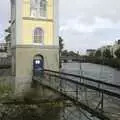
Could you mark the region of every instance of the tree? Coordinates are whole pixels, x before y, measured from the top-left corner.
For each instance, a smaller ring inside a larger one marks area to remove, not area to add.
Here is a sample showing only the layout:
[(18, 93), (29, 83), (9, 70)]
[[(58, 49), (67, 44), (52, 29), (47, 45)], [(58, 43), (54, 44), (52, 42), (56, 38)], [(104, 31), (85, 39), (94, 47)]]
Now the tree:
[(95, 54), (96, 57), (101, 57), (102, 53), (101, 55), (101, 50), (97, 50)]
[(63, 50), (61, 54), (63, 56), (68, 56), (68, 51), (67, 50)]
[(88, 55), (91, 57), (93, 57), (94, 56), (94, 52), (92, 52)]
[(76, 55), (78, 54), (73, 51), (69, 51), (68, 55), (69, 53), (69, 57), (70, 56), (74, 57), (79, 55)]
[(103, 52), (103, 57), (108, 58), (109, 58), (109, 59), (113, 57), (109, 49), (105, 49)]
[[(62, 37), (59, 36), (59, 58), (61, 57), (64, 46)], [(59, 59), (59, 66), (61, 69), (61, 66), (62, 68), (61, 59)]]
[(118, 48), (115, 52), (116, 57), (119, 58), (120, 58), (120, 48)]
[(61, 53), (64, 47), (64, 45), (62, 37), (59, 37), (59, 48)]

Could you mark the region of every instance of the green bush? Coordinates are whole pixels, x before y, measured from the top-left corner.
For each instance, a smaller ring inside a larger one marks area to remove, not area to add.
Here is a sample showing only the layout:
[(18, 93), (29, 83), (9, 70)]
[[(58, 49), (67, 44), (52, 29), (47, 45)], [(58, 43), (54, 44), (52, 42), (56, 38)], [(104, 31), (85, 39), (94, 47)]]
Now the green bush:
[(12, 90), (10, 86), (6, 85), (0, 85), (0, 95), (5, 94), (3, 93), (8, 93)]

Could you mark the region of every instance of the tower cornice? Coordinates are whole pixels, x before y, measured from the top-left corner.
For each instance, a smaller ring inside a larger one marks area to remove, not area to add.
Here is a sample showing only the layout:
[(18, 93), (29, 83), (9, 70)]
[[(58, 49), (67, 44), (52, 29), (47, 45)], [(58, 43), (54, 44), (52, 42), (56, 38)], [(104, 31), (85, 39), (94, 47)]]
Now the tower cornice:
[(41, 18), (29, 17), (23, 17), (24, 20), (32, 20), (41, 21), (39, 20), (43, 21), (47, 21), (52, 22), (55, 20), (51, 19), (47, 19)]

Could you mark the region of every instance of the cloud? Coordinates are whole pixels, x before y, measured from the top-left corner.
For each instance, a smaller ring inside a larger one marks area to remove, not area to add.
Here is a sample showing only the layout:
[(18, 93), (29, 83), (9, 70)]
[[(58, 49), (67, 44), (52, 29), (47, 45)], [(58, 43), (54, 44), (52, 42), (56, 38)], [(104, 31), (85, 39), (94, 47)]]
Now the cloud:
[[(111, 28), (111, 29), (116, 26), (116, 24), (111, 22), (109, 19), (105, 19), (97, 17), (94, 19), (94, 23), (90, 24), (88, 24), (81, 22), (81, 17), (78, 17), (74, 18), (69, 19), (71, 20), (66, 20), (66, 22), (60, 26), (60, 33), (62, 31), (66, 31), (70, 29), (75, 30), (73, 31), (84, 32), (95, 32), (95, 30), (99, 28), (99, 29), (104, 28)], [(117, 25), (118, 27), (119, 22)]]
[[(103, 45), (108, 44), (112, 44), (115, 40), (120, 38), (120, 17), (119, 13), (120, 9), (120, 0), (59, 0), (60, 7), (59, 8), (59, 22), (60, 26), (59, 33), (64, 39), (66, 49), (67, 48), (70, 50), (75, 50), (75, 51), (79, 50), (83, 52), (85, 52), (86, 49), (93, 48), (97, 48)], [(4, 29), (6, 29), (8, 25), (8, 22), (10, 18), (10, 0), (0, 0), (0, 36), (3, 36), (4, 34)]]
[(4, 34), (5, 36), (4, 31), (8, 26), (9, 25), (8, 22), (10, 18), (10, 5), (9, 1), (11, 0), (0, 0), (0, 40), (3, 40), (4, 38)]
[[(76, 20), (70, 20), (65, 24), (61, 26), (60, 30), (60, 34), (63, 38), (65, 41), (65, 46), (67, 49), (76, 51), (79, 50), (83, 53), (85, 53), (86, 49), (90, 49), (91, 48), (96, 49), (100, 47), (105, 45), (109, 45), (113, 44), (115, 40), (120, 38), (120, 22), (115, 24), (108, 19), (98, 18), (96, 18), (95, 23), (92, 25), (87, 25), (80, 22), (76, 22)], [(82, 25), (82, 30), (81, 28)]]
[(92, 23), (94, 21), (94, 17), (100, 17), (109, 19), (115, 22), (118, 21), (119, 21), (120, 17), (119, 13), (120, 9), (119, 4), (120, 6), (120, 1), (118, 0), (68, 0), (70, 1), (66, 0), (60, 0), (60, 18), (61, 16), (64, 20), (64, 18), (68, 18), (69, 16), (69, 18), (77, 16), (82, 16), (83, 20), (83, 22), (90, 23)]
[[(104, 45), (111, 44), (113, 44), (115, 40), (120, 38), (120, 17), (119, 13), (120, 9), (119, 4), (120, 6), (120, 1), (118, 0), (73, 0), (61, 0), (60, 3), (60, 34), (65, 40), (65, 47), (71, 50), (79, 50), (85, 53), (85, 50), (91, 48), (98, 48)], [(68, 6), (65, 5), (69, 4), (68, 5)]]

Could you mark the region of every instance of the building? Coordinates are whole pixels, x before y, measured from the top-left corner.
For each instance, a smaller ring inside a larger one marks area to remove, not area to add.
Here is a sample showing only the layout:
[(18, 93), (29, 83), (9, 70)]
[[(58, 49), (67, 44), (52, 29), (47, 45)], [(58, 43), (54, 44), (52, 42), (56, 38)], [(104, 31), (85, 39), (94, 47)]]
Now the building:
[(107, 46), (103, 46), (100, 48), (99, 49), (102, 53), (107, 49), (109, 49), (111, 52), (112, 54), (112, 45), (105, 45)]
[(7, 53), (7, 49), (6, 51), (7, 47), (6, 43), (0, 43), (0, 58), (7, 58), (8, 54)]
[[(59, 70), (59, 50), (58, 29), (58, 4), (58, 0), (11, 0), (11, 44), (12, 64), (12, 75), (15, 76), (15, 88), (18, 90), (22, 91), (22, 88), (29, 88), (32, 79), (33, 61), (34, 59), (39, 57), (40, 58), (44, 61), (44, 68), (47, 69), (55, 70)], [(27, 83), (27, 86), (24, 85)]]
[(96, 51), (95, 49), (87, 49), (86, 51), (86, 55), (89, 56), (94, 55)]
[(8, 34), (5, 36), (5, 38), (7, 50), (6, 53), (7, 51), (7, 56), (10, 57), (11, 57), (11, 27), (7, 27), (9, 28), (4, 31)]
[(113, 46), (112, 45), (113, 52), (113, 56), (116, 57), (115, 55), (115, 51), (119, 48), (120, 48), (120, 40), (118, 40), (118, 42), (117, 40)]

